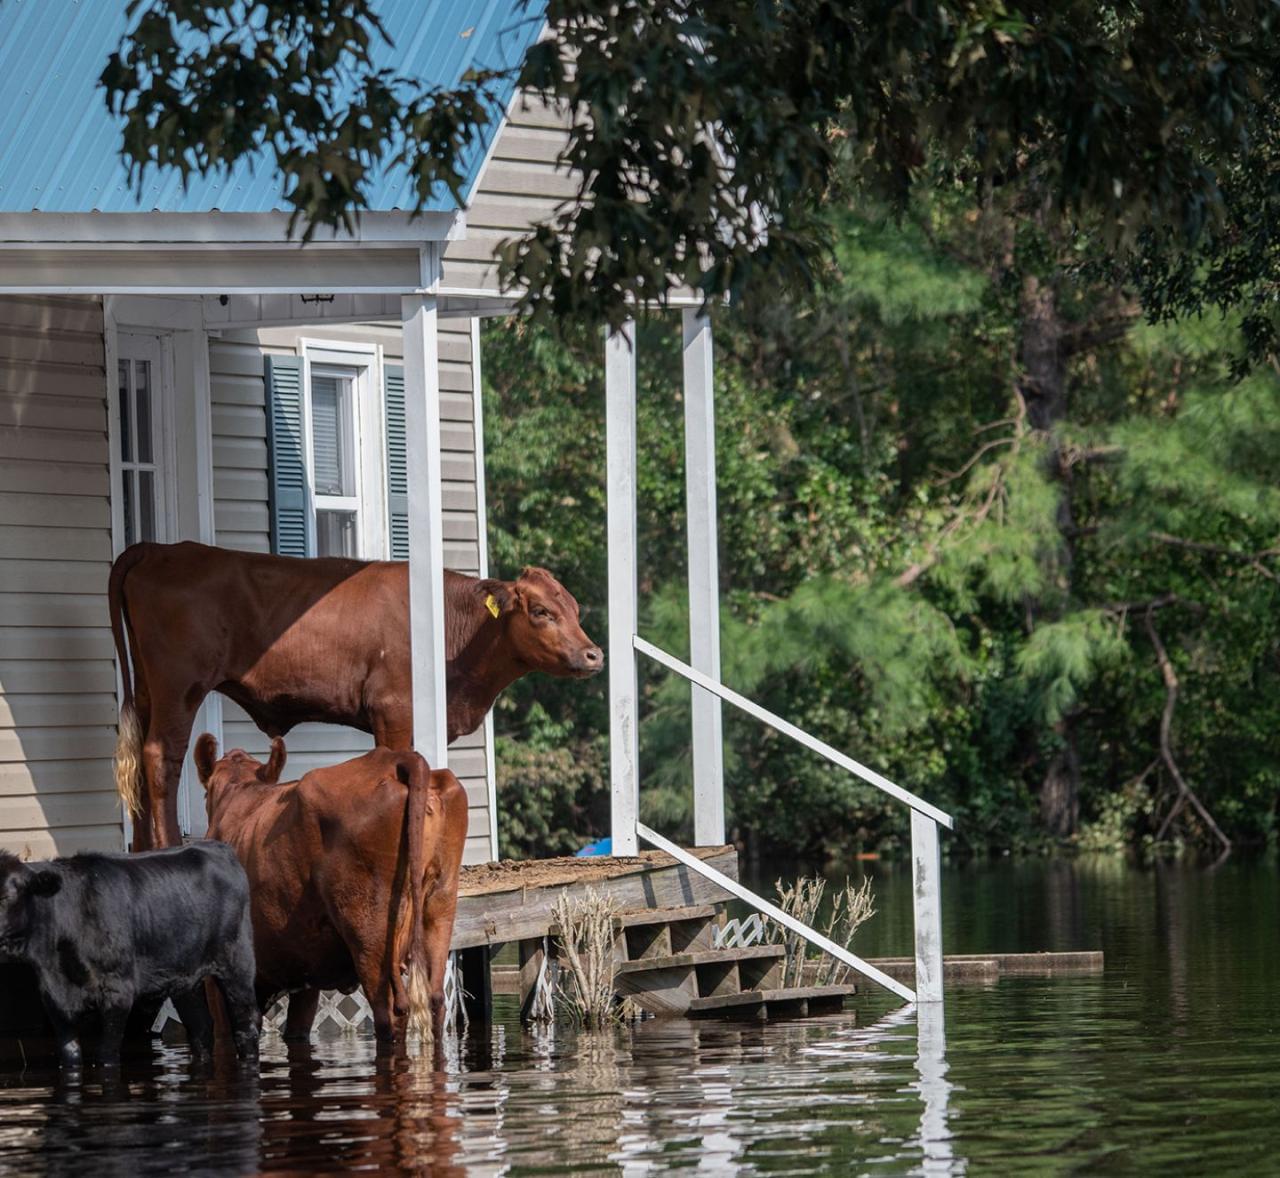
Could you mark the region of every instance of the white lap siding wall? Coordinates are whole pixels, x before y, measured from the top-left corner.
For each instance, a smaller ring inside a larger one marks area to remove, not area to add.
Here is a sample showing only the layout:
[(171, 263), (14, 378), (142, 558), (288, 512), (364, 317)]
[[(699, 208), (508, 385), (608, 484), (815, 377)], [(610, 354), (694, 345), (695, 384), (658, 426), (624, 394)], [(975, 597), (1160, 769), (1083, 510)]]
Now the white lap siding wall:
[[(211, 387), (216, 538), (219, 545), (263, 552), (270, 551), (269, 481), (266, 424), (265, 358), (270, 355), (300, 356), (300, 340), (377, 343), (387, 363), (403, 362), (400, 330), (386, 327), (315, 327), (228, 332), (209, 340)], [(456, 571), (478, 574), (480, 567), (471, 323), (467, 318), (440, 320), (440, 370), (445, 520), (445, 564)], [(465, 861), (482, 863), (490, 858), (488, 796), (483, 729), (450, 747), (450, 766), (467, 789), (471, 812)], [(289, 755), (289, 776), (355, 756), (373, 746), (370, 736), (354, 729), (310, 723), (294, 729), (286, 739)], [(223, 703), (224, 745), (265, 754), (268, 741), (239, 707), (227, 699)]]
[(112, 551), (103, 319), (100, 300), (87, 298), (0, 296), (0, 847), (33, 859), (87, 849), (123, 849), (123, 830), (112, 774), (116, 716), (115, 677), (106, 593)]

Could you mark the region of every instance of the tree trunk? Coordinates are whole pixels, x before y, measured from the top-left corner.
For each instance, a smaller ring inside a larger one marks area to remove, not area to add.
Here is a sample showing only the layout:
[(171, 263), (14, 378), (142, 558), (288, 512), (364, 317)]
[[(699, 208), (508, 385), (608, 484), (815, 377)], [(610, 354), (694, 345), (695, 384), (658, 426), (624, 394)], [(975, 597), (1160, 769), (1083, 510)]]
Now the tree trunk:
[[(1073, 528), (1071, 473), (1063, 459), (1058, 440), (1052, 436), (1068, 409), (1066, 326), (1060, 316), (1055, 286), (1033, 275), (1024, 278), (1021, 295), (1020, 391), (1027, 407), (1027, 420), (1033, 429), (1050, 435), (1049, 469), (1061, 486), (1056, 522), (1062, 538), (1059, 586), (1066, 598), (1070, 593), (1073, 559), (1071, 539)], [(1074, 718), (1068, 716), (1055, 727), (1063, 742), (1050, 763), (1040, 788), (1040, 818), (1047, 833), (1062, 839), (1076, 833), (1079, 807), (1079, 767)], [(1029, 615), (1036, 613), (1032, 604)]]
[(1054, 838), (1069, 838), (1077, 829), (1079, 805), (1079, 762), (1074, 720), (1068, 718), (1054, 727), (1063, 740), (1063, 744), (1051, 761), (1042, 784), (1040, 795), (1040, 810), (1041, 822), (1046, 832)]

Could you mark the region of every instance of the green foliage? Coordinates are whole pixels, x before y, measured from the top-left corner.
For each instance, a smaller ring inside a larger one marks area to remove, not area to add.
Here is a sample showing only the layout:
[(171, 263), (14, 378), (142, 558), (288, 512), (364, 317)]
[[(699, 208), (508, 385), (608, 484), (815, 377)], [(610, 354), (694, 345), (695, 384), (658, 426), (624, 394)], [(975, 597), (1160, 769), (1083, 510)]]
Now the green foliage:
[(553, 721), (536, 702), (525, 719), (524, 740), (503, 736), (496, 740), (499, 843), (501, 857), (520, 859), (546, 855), (574, 854), (585, 842), (589, 833), (601, 829), (607, 821), (607, 753), (598, 742), (574, 741), (570, 725)]
[[(729, 685), (957, 815), (954, 851), (1031, 850), (1048, 843), (1040, 808), (1046, 773), (1069, 747), (1079, 768), (1079, 848), (1149, 848), (1172, 800), (1170, 776), (1156, 761), (1166, 690), (1147, 632), (1147, 606), (1180, 683), (1171, 739), (1181, 771), (1236, 841), (1273, 838), (1280, 773), (1274, 762), (1274, 722), (1280, 707), (1280, 383), (1266, 371), (1232, 384), (1236, 336), (1198, 321), (1110, 333), (1105, 347), (1083, 349), (1068, 366), (1068, 409), (1050, 428), (1032, 428), (1018, 398), (1025, 310), (1016, 296), (1026, 271), (1052, 274), (1069, 333), (1115, 315), (1114, 293), (1046, 260), (1038, 239), (1025, 266), (1015, 247), (1012, 276), (990, 265), (998, 230), (976, 245), (964, 205), (941, 198), (895, 222), (866, 207), (836, 210), (842, 267), (804, 304), (766, 304), (717, 320), (723, 675)], [(599, 337), (565, 344), (532, 327), (490, 326), (486, 335), (495, 543), (513, 565), (535, 558), (572, 574), (571, 586), (591, 603), (588, 629), (605, 624)], [(728, 708), (725, 745), (729, 826), (748, 847), (820, 860), (872, 847), (891, 855), (906, 846), (905, 813), (876, 790)], [(681, 430), (674, 329), (651, 325), (640, 332), (639, 456), (642, 634), (679, 656), (687, 654)], [(642, 818), (677, 835), (691, 831), (689, 686), (653, 666), (642, 666)], [(561, 722), (573, 748), (606, 730), (601, 684), (547, 684), (517, 684), (499, 720), (505, 731), (536, 700)], [(581, 840), (606, 832), (600, 821), (558, 821)], [(1191, 844), (1202, 832), (1178, 822), (1165, 844)], [(590, 795), (604, 797), (603, 760)]]
[(1015, 664), (1022, 681), (1037, 701), (1038, 711), (1047, 725), (1056, 725), (1079, 702), (1082, 692), (1091, 685), (1104, 670), (1119, 663), (1129, 652), (1117, 622), (1110, 614), (1098, 609), (1080, 609), (1057, 621), (1039, 624), (1016, 655)]

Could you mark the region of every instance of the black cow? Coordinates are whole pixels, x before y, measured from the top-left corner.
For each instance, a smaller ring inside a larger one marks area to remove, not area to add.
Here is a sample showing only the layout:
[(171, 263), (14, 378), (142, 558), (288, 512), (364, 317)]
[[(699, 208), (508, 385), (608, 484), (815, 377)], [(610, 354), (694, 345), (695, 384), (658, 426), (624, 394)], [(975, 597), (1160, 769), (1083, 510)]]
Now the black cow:
[(126, 1021), (136, 1000), (171, 997), (186, 1028), (193, 1055), (205, 1054), (212, 1048), (212, 1021), (204, 998), (203, 980), (210, 976), (219, 982), (229, 1010), (237, 1051), (242, 1058), (256, 1058), (259, 1022), (254, 990), (255, 971), (247, 878), (233, 851), (226, 844), (210, 841), (173, 849), (131, 855), (88, 853), (46, 862), (24, 863), (11, 854), (0, 852), (0, 960), (21, 961), (32, 967), (65, 1065), (79, 1064), (81, 1040), (98, 1043), (97, 1060), (108, 1065), (118, 1062)]

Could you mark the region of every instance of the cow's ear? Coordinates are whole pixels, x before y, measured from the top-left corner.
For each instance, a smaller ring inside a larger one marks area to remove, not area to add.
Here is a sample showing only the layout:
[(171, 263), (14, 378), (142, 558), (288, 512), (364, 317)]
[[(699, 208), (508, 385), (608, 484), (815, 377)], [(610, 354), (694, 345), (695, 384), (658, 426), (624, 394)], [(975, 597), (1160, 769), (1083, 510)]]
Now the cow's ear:
[(39, 897), (49, 897), (54, 895), (61, 889), (62, 881), (58, 873), (47, 869), (33, 872), (28, 887), (29, 894)]
[(193, 758), (201, 785), (207, 787), (217, 758), (218, 748), (217, 741), (213, 734), (206, 732), (199, 737), (193, 751)]
[(271, 752), (267, 763), (258, 770), (257, 777), (262, 783), (274, 784), (279, 782), (284, 769), (287, 758), (287, 751), (283, 739), (279, 737), (274, 737), (271, 744)]
[(480, 595), (485, 608), (496, 618), (513, 611), (519, 603), (519, 592), (514, 584), (494, 579), (484, 579), (479, 584)]

